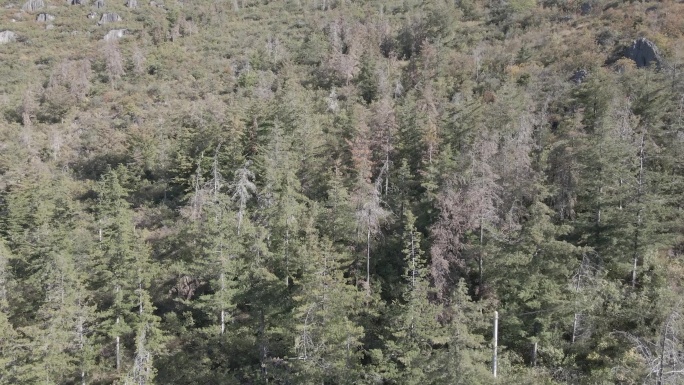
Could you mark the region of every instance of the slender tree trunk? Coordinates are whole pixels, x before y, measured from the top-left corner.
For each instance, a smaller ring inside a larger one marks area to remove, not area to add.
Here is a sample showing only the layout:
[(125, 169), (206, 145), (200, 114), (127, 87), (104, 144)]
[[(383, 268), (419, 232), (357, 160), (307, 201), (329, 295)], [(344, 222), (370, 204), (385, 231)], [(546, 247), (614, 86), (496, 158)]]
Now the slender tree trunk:
[(657, 380), (657, 385), (663, 385), (663, 377), (664, 367), (665, 355), (666, 341), (668, 325), (666, 324), (663, 331), (663, 335), (661, 339), (660, 354), (660, 361), (658, 369)]
[[(221, 304), (222, 308), (220, 314), (221, 330), (221, 334), (224, 334), (225, 330), (225, 310), (223, 307), (223, 300)], [(221, 290), (222, 294), (224, 294), (225, 286), (225, 274), (221, 271), (220, 278), (221, 286)]]
[(571, 342), (574, 344), (576, 340), (577, 336), (577, 332), (579, 321), (579, 313), (575, 313), (574, 316), (573, 325), (572, 338)]
[[(268, 373), (267, 368), (266, 362), (267, 354), (267, 348), (265, 332), (265, 317), (263, 309), (260, 312), (260, 319), (259, 334), (260, 340), (259, 353), (262, 373), (266, 379)], [(268, 380), (265, 381), (268, 382)]]
[[(120, 340), (120, 336), (118, 335), (117, 334), (115, 338), (116, 342), (116, 367), (117, 373), (120, 369), (121, 365), (121, 361)], [(115, 321), (117, 326), (120, 322), (120, 317), (121, 316), (117, 315), (116, 321)], [(117, 285), (116, 290), (117, 295), (120, 290), (120, 287), (118, 286)]]
[(479, 234), (480, 249), (478, 255), (478, 269), (479, 281), (478, 283), (480, 287), (480, 293), (483, 289), (483, 230), (482, 219), (480, 219)]
[[(573, 325), (572, 336), (571, 342), (574, 344), (576, 340), (577, 336), (578, 328), (579, 327), (580, 315), (579, 313), (574, 313)], [(580, 265), (580, 269), (578, 273), (578, 275), (577, 282), (575, 286), (575, 293), (577, 294), (579, 291), (581, 283), (582, 270), (582, 265)]]
[(639, 154), (639, 170), (637, 186), (637, 222), (634, 237), (634, 246), (633, 253), (634, 251), (632, 274), (632, 281), (631, 283), (632, 287), (636, 287), (636, 281), (639, 253), (640, 233), (642, 221), (642, 202), (643, 185), (644, 163), (645, 134), (642, 134), (640, 143)]
[(142, 316), (143, 314), (143, 295), (142, 282), (139, 282), (139, 315)]
[(367, 229), (367, 261), (366, 265), (367, 271), (367, 278), (366, 282), (367, 286), (367, 295), (370, 295), (371, 286), (370, 285), (370, 241), (371, 231), (370, 218), (369, 221)]
[[(79, 348), (82, 354), (84, 354), (85, 344), (85, 338), (84, 333), (85, 335), (84, 324), (85, 320), (81, 313), (79, 314), (77, 322), (77, 333)], [(82, 355), (81, 360), (81, 370), (80, 374), (81, 380), (81, 385), (86, 385), (85, 376), (85, 371), (84, 367), (85, 365), (84, 360)], [(80, 293), (79, 294), (78, 302), (77, 304), (79, 308), (79, 312), (82, 311), (82, 306), (81, 302)]]
[(493, 354), (492, 369), (493, 377), (495, 378), (497, 377), (498, 361), (498, 311), (495, 311), (494, 323), (493, 332)]
[(386, 153), (385, 166), (385, 195), (388, 195), (389, 183), (389, 149)]
[(289, 223), (287, 223), (288, 228), (286, 230), (285, 251), (286, 272), (285, 283), (286, 283), (286, 287), (289, 287), (289, 242), (290, 238), (289, 229)]

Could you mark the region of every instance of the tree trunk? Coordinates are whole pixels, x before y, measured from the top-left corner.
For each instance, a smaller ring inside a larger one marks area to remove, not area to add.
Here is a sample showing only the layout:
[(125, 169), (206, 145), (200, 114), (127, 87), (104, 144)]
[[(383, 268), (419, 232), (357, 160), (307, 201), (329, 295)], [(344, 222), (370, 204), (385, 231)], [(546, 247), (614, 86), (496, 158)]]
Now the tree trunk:
[(480, 288), (480, 293), (482, 293), (483, 287), (483, 232), (482, 219), (480, 219), (479, 233), (480, 237), (480, 249), (478, 255), (478, 284)]
[(645, 134), (642, 134), (640, 143), (639, 154), (639, 171), (637, 185), (637, 222), (634, 237), (634, 247), (633, 252), (634, 252), (631, 284), (633, 288), (636, 286), (636, 280), (639, 252), (640, 232), (642, 220), (642, 207), (641, 205), (643, 189), (644, 159)]
[(370, 218), (369, 221), (367, 229), (367, 261), (366, 265), (367, 271), (367, 278), (366, 282), (367, 288), (367, 295), (370, 295), (370, 241), (371, 231)]
[[(121, 360), (120, 341), (120, 337), (118, 334), (115, 338), (116, 342), (116, 367), (117, 373), (120, 369), (121, 365)], [(117, 326), (120, 322), (120, 316), (117, 315), (116, 322)], [(116, 289), (117, 294), (120, 290), (120, 288), (118, 285)]]
[(498, 355), (497, 348), (498, 350), (498, 311), (495, 311), (494, 323), (493, 332), (493, 354), (492, 369), (493, 377), (495, 378), (497, 377)]

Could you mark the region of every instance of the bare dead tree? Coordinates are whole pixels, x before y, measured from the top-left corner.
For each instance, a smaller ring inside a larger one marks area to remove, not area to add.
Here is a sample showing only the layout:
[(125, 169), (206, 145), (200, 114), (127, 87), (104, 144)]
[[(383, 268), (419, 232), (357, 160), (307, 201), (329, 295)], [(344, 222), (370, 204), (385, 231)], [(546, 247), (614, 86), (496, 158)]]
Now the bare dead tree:
[(590, 330), (590, 326), (585, 322), (584, 312), (585, 308), (583, 298), (586, 291), (590, 291), (597, 287), (596, 277), (602, 272), (596, 260), (598, 256), (594, 253), (590, 252), (585, 252), (575, 273), (571, 280), (572, 289), (575, 294), (575, 311), (573, 317), (573, 321), (571, 341), (573, 344), (580, 339), (588, 337)]
[(654, 340), (649, 340), (624, 332), (618, 332), (617, 334), (621, 335), (632, 343), (636, 351), (643, 360), (646, 368), (644, 383), (653, 381), (657, 385), (668, 385), (681, 384), (684, 379), (684, 346), (681, 338), (683, 330), (681, 307), (682, 301), (679, 302), (663, 321), (659, 338)]
[(109, 41), (104, 43), (103, 50), (106, 65), (107, 73), (112, 80), (117, 80), (125, 74), (123, 62), (119, 46), (118, 41), (114, 40)]

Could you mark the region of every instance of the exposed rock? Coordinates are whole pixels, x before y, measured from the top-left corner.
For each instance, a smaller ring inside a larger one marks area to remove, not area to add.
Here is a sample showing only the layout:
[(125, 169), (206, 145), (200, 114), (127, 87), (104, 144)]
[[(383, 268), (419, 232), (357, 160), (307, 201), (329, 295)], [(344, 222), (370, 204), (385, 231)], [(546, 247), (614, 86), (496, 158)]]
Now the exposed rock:
[(0, 44), (4, 44), (16, 41), (18, 36), (17, 34), (11, 31), (4, 31), (0, 32)]
[(582, 3), (580, 7), (580, 11), (581, 15), (586, 15), (590, 14), (593, 8), (592, 4), (588, 2), (584, 2), (586, 3)]
[(30, 12), (32, 12), (45, 7), (45, 4), (43, 0), (29, 0), (22, 6), (22, 10)]
[(86, 3), (86, 1), (84, 0), (71, 0), (70, 3), (72, 5), (85, 5)]
[(583, 69), (580, 69), (576, 71), (575, 72), (569, 80), (577, 84), (580, 84), (585, 81), (585, 80), (589, 74), (587, 70)]
[(89, 19), (93, 19), (97, 18), (98, 14), (95, 12), (89, 12), (87, 16)]
[(202, 283), (196, 278), (195, 278), (186, 275), (179, 278), (175, 286), (169, 290), (169, 294), (176, 297), (180, 297), (186, 300), (192, 299), (196, 291), (201, 287)]
[(647, 67), (654, 63), (658, 67), (660, 67), (663, 61), (660, 52), (654, 43), (645, 38), (641, 38), (634, 41), (630, 47), (626, 49), (625, 56), (628, 58), (633, 60), (638, 68)]
[(114, 13), (104, 13), (101, 17), (98, 23), (98, 25), (102, 25), (102, 24), (119, 22), (123, 20), (118, 14)]
[(104, 37), (103, 40), (108, 41), (112, 41), (117, 40), (125, 36), (126, 30), (127, 29), (118, 29), (114, 30), (110, 30)]
[(45, 13), (41, 13), (36, 16), (36, 21), (39, 22), (49, 22), (55, 20), (55, 16), (50, 14)]
[(105, 1), (103, 0), (96, 0), (94, 4), (95, 7), (99, 9), (100, 8), (104, 8), (105, 6)]
[(126, 5), (129, 8), (136, 8), (138, 7), (137, 0), (127, 0)]

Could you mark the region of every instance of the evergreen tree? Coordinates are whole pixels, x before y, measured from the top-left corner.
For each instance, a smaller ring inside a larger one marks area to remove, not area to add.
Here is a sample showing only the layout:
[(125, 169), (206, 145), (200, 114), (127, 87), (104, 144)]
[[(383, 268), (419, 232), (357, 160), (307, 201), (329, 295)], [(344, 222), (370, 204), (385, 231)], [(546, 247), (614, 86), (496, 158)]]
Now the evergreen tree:
[(22, 342), (9, 319), (10, 311), (8, 299), (8, 293), (11, 289), (10, 285), (9, 264), (10, 254), (3, 242), (0, 242), (0, 384), (5, 385), (16, 383), (17, 379), (14, 373), (18, 364), (18, 349)]
[(343, 384), (350, 384), (359, 380), (364, 370), (361, 365), (362, 341), (365, 331), (357, 322), (363, 295), (348, 278), (344, 278), (344, 265), (348, 256), (335, 252), (330, 242), (317, 240), (315, 233), (311, 233), (305, 247), (301, 251), (307, 261), (300, 283), (298, 293), (294, 298), (296, 302), (295, 313), (296, 337), (293, 351), (296, 355), (297, 383), (312, 384), (332, 382)]
[(415, 216), (408, 210), (404, 222), (403, 244), (404, 264), (404, 288), (401, 302), (396, 304), (390, 326), (392, 337), (387, 343), (387, 352), (398, 367), (394, 379), (397, 383), (408, 384), (420, 384), (433, 382), (439, 367), (436, 363), (437, 355), (444, 354), (443, 347), (449, 339), (448, 330), (438, 321), (444, 310), (438, 305), (430, 302), (430, 298), (435, 296), (429, 285), (429, 278), (425, 259), (421, 245), (421, 234), (415, 229)]
[[(151, 357), (159, 348), (160, 334), (153, 315), (154, 307), (149, 302), (148, 292), (155, 270), (149, 259), (140, 230), (136, 228), (130, 204), (126, 201), (127, 193), (120, 181), (122, 176), (126, 176), (126, 169), (121, 167), (116, 170), (109, 170), (98, 184), (98, 200), (96, 208), (96, 215), (98, 222), (99, 253), (93, 284), (97, 289), (100, 296), (101, 306), (98, 314), (100, 330), (104, 337), (110, 339), (107, 343), (114, 345), (114, 359), (113, 366), (120, 376), (124, 369), (131, 367), (135, 378), (146, 383), (152, 380)], [(132, 346), (126, 346), (126, 341), (130, 341), (134, 333), (137, 337), (135, 353), (131, 350)], [(130, 353), (135, 357), (132, 364), (124, 360)], [(145, 345), (151, 340), (150, 346)]]

